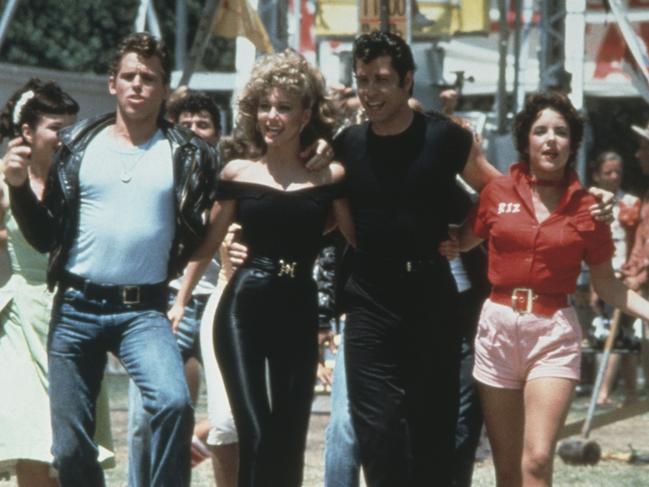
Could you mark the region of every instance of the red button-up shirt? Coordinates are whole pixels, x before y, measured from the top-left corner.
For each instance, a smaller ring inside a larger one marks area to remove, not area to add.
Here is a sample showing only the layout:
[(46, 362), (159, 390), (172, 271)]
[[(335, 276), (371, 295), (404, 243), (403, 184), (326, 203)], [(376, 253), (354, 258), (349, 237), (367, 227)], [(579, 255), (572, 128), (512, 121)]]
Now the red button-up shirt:
[(558, 206), (542, 223), (538, 223), (534, 210), (527, 166), (521, 162), (510, 167), (510, 175), (493, 179), (481, 192), (478, 206), (472, 216), (473, 233), (488, 241), (489, 255), (489, 279), (493, 286), (530, 288), (539, 293), (574, 293), (582, 260), (591, 265), (599, 264), (612, 257), (614, 249), (609, 226), (593, 219), (588, 208), (595, 203), (595, 198), (583, 189), (574, 171), (570, 171), (567, 186)]

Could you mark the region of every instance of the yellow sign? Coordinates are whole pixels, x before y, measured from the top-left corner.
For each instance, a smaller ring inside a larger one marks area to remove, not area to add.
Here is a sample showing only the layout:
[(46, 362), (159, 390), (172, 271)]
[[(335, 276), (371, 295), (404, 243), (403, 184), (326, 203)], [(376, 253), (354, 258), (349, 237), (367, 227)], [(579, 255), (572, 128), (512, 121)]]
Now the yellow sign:
[[(430, 38), (460, 34), (488, 34), (490, 26), (489, 21), (489, 0), (405, 0), (411, 2), (411, 21), (413, 37), (418, 40)], [(363, 13), (356, 0), (316, 0), (316, 36), (356, 36), (359, 32), (359, 19), (361, 27), (363, 24)], [(399, 18), (398, 12), (403, 12), (400, 26), (405, 23), (405, 10), (403, 1), (390, 0), (390, 10)], [(380, 5), (380, 0), (359, 0), (369, 5), (368, 12), (373, 11), (372, 5)], [(377, 19), (376, 28), (380, 28), (380, 13), (376, 13)], [(390, 24), (399, 25), (396, 19), (391, 19)], [(396, 3), (400, 5), (397, 9)], [(402, 32), (406, 31), (404, 26)]]
[(222, 0), (219, 5), (212, 29), (213, 34), (228, 38), (233, 39), (239, 36), (246, 37), (260, 50), (266, 53), (273, 53), (273, 48), (266, 30), (256, 10), (252, 8), (248, 0)]
[(489, 13), (489, 0), (412, 0), (416, 6), (413, 12), (413, 37), (418, 38), (440, 37), (461, 34), (488, 34), (490, 28)]
[[(367, 33), (372, 31), (381, 29), (381, 6), (382, 0), (359, 0), (359, 31), (362, 33)], [(388, 22), (389, 30), (405, 38), (407, 33), (408, 24), (407, 19), (407, 7), (406, 0), (387, 0), (388, 3), (387, 8)]]
[(356, 36), (358, 33), (358, 9), (357, 0), (316, 0), (316, 36)]

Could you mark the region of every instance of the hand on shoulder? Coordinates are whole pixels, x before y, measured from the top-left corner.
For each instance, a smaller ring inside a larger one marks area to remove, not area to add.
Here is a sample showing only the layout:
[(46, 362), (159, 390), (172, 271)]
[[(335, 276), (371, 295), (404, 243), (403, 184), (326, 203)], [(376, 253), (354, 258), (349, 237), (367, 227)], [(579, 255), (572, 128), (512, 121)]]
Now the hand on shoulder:
[(333, 161), (317, 170), (308, 170), (310, 174), (309, 178), (314, 185), (323, 185), (337, 183), (343, 180), (345, 176), (345, 169), (343, 165), (337, 161)]

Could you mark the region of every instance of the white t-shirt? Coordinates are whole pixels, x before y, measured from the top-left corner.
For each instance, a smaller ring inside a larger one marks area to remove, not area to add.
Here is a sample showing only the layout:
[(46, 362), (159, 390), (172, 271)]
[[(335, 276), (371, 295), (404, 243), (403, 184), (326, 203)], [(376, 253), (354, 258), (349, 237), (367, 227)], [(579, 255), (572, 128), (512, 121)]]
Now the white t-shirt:
[(102, 284), (151, 284), (166, 280), (171, 247), (175, 229), (174, 180), (171, 144), (159, 129), (147, 142), (137, 146), (127, 146), (120, 140), (114, 137), (110, 126), (96, 135), (89, 144), (81, 164), (79, 176), (80, 204), (78, 233), (72, 246), (66, 268), (70, 272)]

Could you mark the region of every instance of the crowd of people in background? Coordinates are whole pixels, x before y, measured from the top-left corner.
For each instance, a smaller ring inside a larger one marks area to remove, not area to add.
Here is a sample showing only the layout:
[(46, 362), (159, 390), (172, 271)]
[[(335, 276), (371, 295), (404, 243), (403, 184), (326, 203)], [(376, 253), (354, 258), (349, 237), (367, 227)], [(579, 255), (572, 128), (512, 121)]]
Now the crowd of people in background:
[[(0, 290), (0, 383), (12, 392), (0, 405), (0, 472), (15, 471), (19, 486), (104, 486), (104, 469), (114, 463), (107, 398), (102, 381), (109, 351), (129, 374), (128, 486), (190, 486), (192, 466), (210, 458), (217, 487), (297, 487), (302, 486), (306, 440), (316, 377), (331, 387), (331, 415), (325, 438), (325, 486), (358, 487), (362, 471), (367, 487), (431, 485), (469, 487), (483, 422), (492, 447), (497, 486), (551, 485), (555, 445), (580, 376), (583, 327), (570, 303), (584, 262), (589, 268), (592, 308), (598, 315), (610, 316), (614, 307), (624, 312), (622, 327), (630, 335), (637, 319), (649, 321), (649, 303), (642, 297), (649, 279), (649, 200), (621, 192), (624, 161), (612, 148), (594, 159), (591, 190), (580, 183), (573, 166), (581, 144), (584, 122), (564, 93), (535, 93), (516, 116), (512, 132), (519, 159), (504, 176), (490, 164), (468, 122), (456, 117), (457, 92), (442, 93), (443, 112), (425, 111), (413, 95), (415, 64), (410, 46), (396, 34), (374, 32), (357, 37), (352, 52), (356, 92), (347, 87), (328, 90), (320, 71), (290, 50), (259, 58), (238, 100), (233, 133), (223, 137), (221, 112), (210, 95), (182, 88), (170, 93), (170, 59), (164, 44), (147, 33), (130, 34), (116, 47), (107, 87), (115, 99), (115, 113), (76, 122), (79, 105), (55, 83), (31, 79), (10, 98), (0, 116), (0, 137), (10, 139), (2, 163), (2, 238), (10, 256), (11, 278)], [(609, 405), (618, 363), (623, 369), (627, 402), (636, 399), (635, 355), (622, 353), (612, 359), (597, 404)], [(649, 175), (649, 127), (635, 126), (641, 171)], [(208, 421), (195, 424), (194, 411), (202, 379), (207, 384)], [(325, 348), (337, 353), (333, 371), (322, 360)]]

